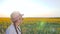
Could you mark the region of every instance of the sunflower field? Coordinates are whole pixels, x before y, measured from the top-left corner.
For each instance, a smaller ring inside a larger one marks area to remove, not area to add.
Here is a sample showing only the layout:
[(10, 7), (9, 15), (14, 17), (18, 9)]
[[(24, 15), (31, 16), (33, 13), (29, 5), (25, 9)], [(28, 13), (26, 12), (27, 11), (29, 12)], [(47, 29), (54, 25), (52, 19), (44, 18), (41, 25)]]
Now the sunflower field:
[[(60, 18), (25, 18), (24, 17), (23, 22), (20, 27), (21, 27), (21, 28), (22, 32), (21, 30), (22, 34), (60, 34)], [(0, 34), (5, 34), (6, 32), (7, 27), (8, 28), (11, 23), (11, 22), (10, 18), (0, 18)]]

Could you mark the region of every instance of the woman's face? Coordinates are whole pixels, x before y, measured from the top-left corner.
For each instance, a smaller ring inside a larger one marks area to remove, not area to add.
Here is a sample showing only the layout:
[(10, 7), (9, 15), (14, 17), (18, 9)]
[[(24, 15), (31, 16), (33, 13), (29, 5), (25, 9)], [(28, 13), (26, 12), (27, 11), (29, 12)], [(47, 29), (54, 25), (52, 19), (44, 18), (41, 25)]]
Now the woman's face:
[(11, 18), (14, 23), (21, 24), (23, 19), (22, 20), (22, 16), (19, 14), (15, 14), (13, 18)]

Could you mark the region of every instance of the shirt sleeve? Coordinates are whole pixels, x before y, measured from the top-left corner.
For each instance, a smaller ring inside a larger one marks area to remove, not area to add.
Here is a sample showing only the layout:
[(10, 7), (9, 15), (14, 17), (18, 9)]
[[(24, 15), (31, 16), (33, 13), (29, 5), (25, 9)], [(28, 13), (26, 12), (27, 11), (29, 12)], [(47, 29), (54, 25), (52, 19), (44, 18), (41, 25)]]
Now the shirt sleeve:
[(13, 30), (9, 29), (11, 30), (7, 29), (6, 32), (6, 34), (14, 34)]

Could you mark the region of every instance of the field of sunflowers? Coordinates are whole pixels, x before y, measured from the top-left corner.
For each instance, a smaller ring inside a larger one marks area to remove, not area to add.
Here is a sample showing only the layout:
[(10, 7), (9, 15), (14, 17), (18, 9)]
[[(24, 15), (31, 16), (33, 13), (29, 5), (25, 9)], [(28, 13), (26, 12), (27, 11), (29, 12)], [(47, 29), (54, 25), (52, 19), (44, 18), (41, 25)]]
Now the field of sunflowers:
[[(60, 18), (25, 18), (24, 17), (23, 22), (20, 27), (21, 27), (22, 33), (23, 34), (60, 34)], [(5, 34), (6, 30), (11, 23), (11, 22), (10, 18), (0, 18), (0, 34)]]

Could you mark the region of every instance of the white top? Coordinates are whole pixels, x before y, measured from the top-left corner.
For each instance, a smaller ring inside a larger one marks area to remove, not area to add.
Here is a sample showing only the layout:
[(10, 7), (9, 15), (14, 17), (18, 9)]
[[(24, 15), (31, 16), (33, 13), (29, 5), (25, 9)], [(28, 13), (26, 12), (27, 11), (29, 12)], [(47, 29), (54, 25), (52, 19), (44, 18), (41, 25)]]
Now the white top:
[[(13, 24), (11, 24), (6, 31), (6, 34), (17, 34), (15, 28)], [(18, 34), (21, 34), (21, 30), (19, 26), (18, 28), (20, 29), (20, 32), (17, 28)]]

